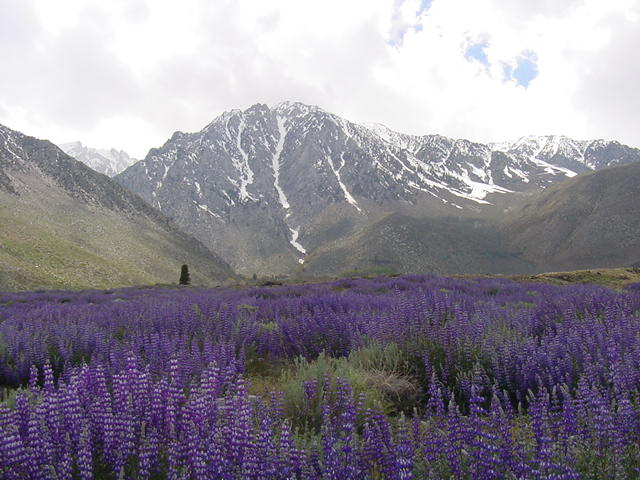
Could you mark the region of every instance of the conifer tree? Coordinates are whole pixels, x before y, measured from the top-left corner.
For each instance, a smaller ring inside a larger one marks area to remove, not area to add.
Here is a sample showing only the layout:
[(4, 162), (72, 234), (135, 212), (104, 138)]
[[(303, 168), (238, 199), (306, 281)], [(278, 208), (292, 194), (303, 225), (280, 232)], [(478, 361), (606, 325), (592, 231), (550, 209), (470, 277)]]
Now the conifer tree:
[(180, 277), (179, 282), (180, 285), (189, 285), (190, 283), (190, 275), (188, 269), (188, 265), (184, 264), (185, 265), (182, 265)]

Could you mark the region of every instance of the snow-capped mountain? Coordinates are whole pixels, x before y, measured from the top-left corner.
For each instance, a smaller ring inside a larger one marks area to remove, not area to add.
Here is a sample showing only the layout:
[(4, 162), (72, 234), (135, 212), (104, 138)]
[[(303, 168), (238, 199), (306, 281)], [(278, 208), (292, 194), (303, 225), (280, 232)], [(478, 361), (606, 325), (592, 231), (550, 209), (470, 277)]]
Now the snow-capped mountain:
[(286, 273), (319, 248), (348, 237), (390, 213), (401, 212), (417, 217), (438, 214), (462, 214), (482, 212), (508, 203), (514, 194), (539, 191), (548, 185), (590, 170), (640, 161), (640, 151), (611, 141), (578, 141), (562, 136), (524, 137), (516, 141), (497, 144), (484, 144), (434, 135), (415, 136), (395, 132), (382, 125), (359, 125), (317, 107), (296, 103), (284, 102), (271, 107), (259, 103), (244, 111), (236, 110), (225, 112), (200, 131), (193, 133), (176, 132), (162, 147), (151, 150), (146, 158), (126, 170), (115, 178), (171, 217), (186, 231), (193, 234), (218, 253), (241, 273)]
[(138, 161), (138, 160), (129, 156), (125, 151), (114, 149), (98, 149), (85, 146), (80, 141), (76, 141), (60, 144), (59, 146), (64, 152), (82, 162), (97, 172), (102, 173), (110, 177), (113, 177)]

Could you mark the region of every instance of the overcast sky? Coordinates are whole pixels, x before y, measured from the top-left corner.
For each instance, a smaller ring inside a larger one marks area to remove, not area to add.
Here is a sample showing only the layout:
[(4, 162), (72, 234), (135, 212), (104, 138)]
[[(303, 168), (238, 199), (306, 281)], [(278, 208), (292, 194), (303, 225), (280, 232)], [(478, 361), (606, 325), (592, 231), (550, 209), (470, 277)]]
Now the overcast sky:
[(290, 100), (313, 104), (358, 122), (381, 122), (396, 130), (418, 134), (435, 133), (481, 141), (513, 139), (525, 134), (564, 134), (580, 138), (613, 138), (640, 147), (640, 0), (253, 0), (96, 0), (0, 0), (0, 123), (32, 135), (58, 142), (77, 140), (94, 147), (119, 147), (140, 158), (152, 147), (162, 145), (174, 130), (197, 131), (225, 110)]

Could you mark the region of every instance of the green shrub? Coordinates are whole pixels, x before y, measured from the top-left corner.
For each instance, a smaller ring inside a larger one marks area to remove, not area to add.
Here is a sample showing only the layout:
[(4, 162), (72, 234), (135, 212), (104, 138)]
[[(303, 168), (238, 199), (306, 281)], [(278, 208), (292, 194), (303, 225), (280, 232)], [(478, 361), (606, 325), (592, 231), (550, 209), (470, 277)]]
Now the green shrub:
[[(323, 398), (336, 396), (336, 379), (344, 379), (351, 385), (355, 398), (362, 398), (365, 408), (380, 407), (387, 415), (396, 415), (402, 412), (410, 412), (415, 406), (422, 394), (422, 390), (415, 379), (408, 354), (394, 343), (385, 346), (373, 345), (352, 352), (349, 357), (333, 358), (322, 353), (312, 362), (301, 357), (297, 358), (291, 368), (284, 371), (278, 383), (279, 388), (284, 394), (285, 406), (285, 415), (292, 420), (294, 426), (305, 431), (318, 431), (321, 415), (320, 408)], [(304, 385), (313, 382), (317, 385), (314, 397), (307, 398)]]

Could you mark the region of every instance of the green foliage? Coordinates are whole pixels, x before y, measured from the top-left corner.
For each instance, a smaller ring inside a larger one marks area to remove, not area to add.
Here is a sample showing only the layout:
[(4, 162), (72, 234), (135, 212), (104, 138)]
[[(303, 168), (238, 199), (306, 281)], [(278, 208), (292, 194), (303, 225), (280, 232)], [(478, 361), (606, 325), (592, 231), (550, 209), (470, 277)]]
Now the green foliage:
[(127, 336), (127, 327), (125, 326), (120, 326), (113, 330), (113, 338), (114, 338), (121, 341)]
[(18, 394), (19, 389), (15, 389), (2, 387), (0, 389), (0, 406), (4, 406), (11, 409), (15, 407), (15, 403), (17, 392)]
[(258, 307), (253, 305), (245, 304), (241, 304), (236, 307), (239, 310), (245, 310), (249, 312), (256, 312), (258, 309)]
[(264, 332), (275, 332), (279, 330), (279, 326), (277, 322), (273, 321), (269, 321), (271, 322), (266, 322), (260, 323), (259, 327), (259, 331)]
[[(347, 380), (353, 388), (356, 397), (362, 395), (365, 407), (380, 407), (389, 415), (396, 415), (403, 411), (410, 412), (419, 400), (422, 390), (411, 373), (413, 369), (407, 353), (395, 344), (383, 345), (372, 345), (352, 352), (349, 357), (333, 358), (322, 353), (312, 362), (301, 357), (296, 359), (292, 367), (284, 371), (277, 383), (277, 390), (284, 391), (286, 416), (292, 420), (294, 426), (306, 430), (317, 431), (320, 424), (320, 405), (324, 397), (335, 395), (336, 383), (337, 378)], [(307, 398), (304, 391), (305, 382), (317, 382), (317, 394), (311, 399)]]
[(188, 265), (184, 264), (183, 264), (181, 268), (181, 272), (179, 280), (179, 284), (182, 285), (189, 285), (190, 283), (190, 276), (188, 268)]
[(558, 285), (585, 284), (589, 284), (600, 285), (614, 289), (622, 289), (628, 284), (640, 281), (640, 271), (633, 268), (614, 268), (610, 269), (584, 270), (577, 271), (544, 273), (528, 276), (512, 276), (511, 278), (517, 281), (539, 283), (546, 283)]
[(338, 277), (347, 278), (357, 277), (360, 278), (373, 278), (383, 276), (398, 276), (398, 271), (394, 267), (388, 266), (376, 266), (358, 270), (351, 270), (342, 272)]
[(599, 447), (593, 444), (581, 444), (581, 442), (576, 442), (572, 449), (572, 453), (577, 460), (577, 469), (585, 480), (599, 480), (605, 478), (638, 478), (638, 473), (640, 470), (640, 445), (629, 446), (625, 449), (619, 450), (612, 445), (603, 452)]

